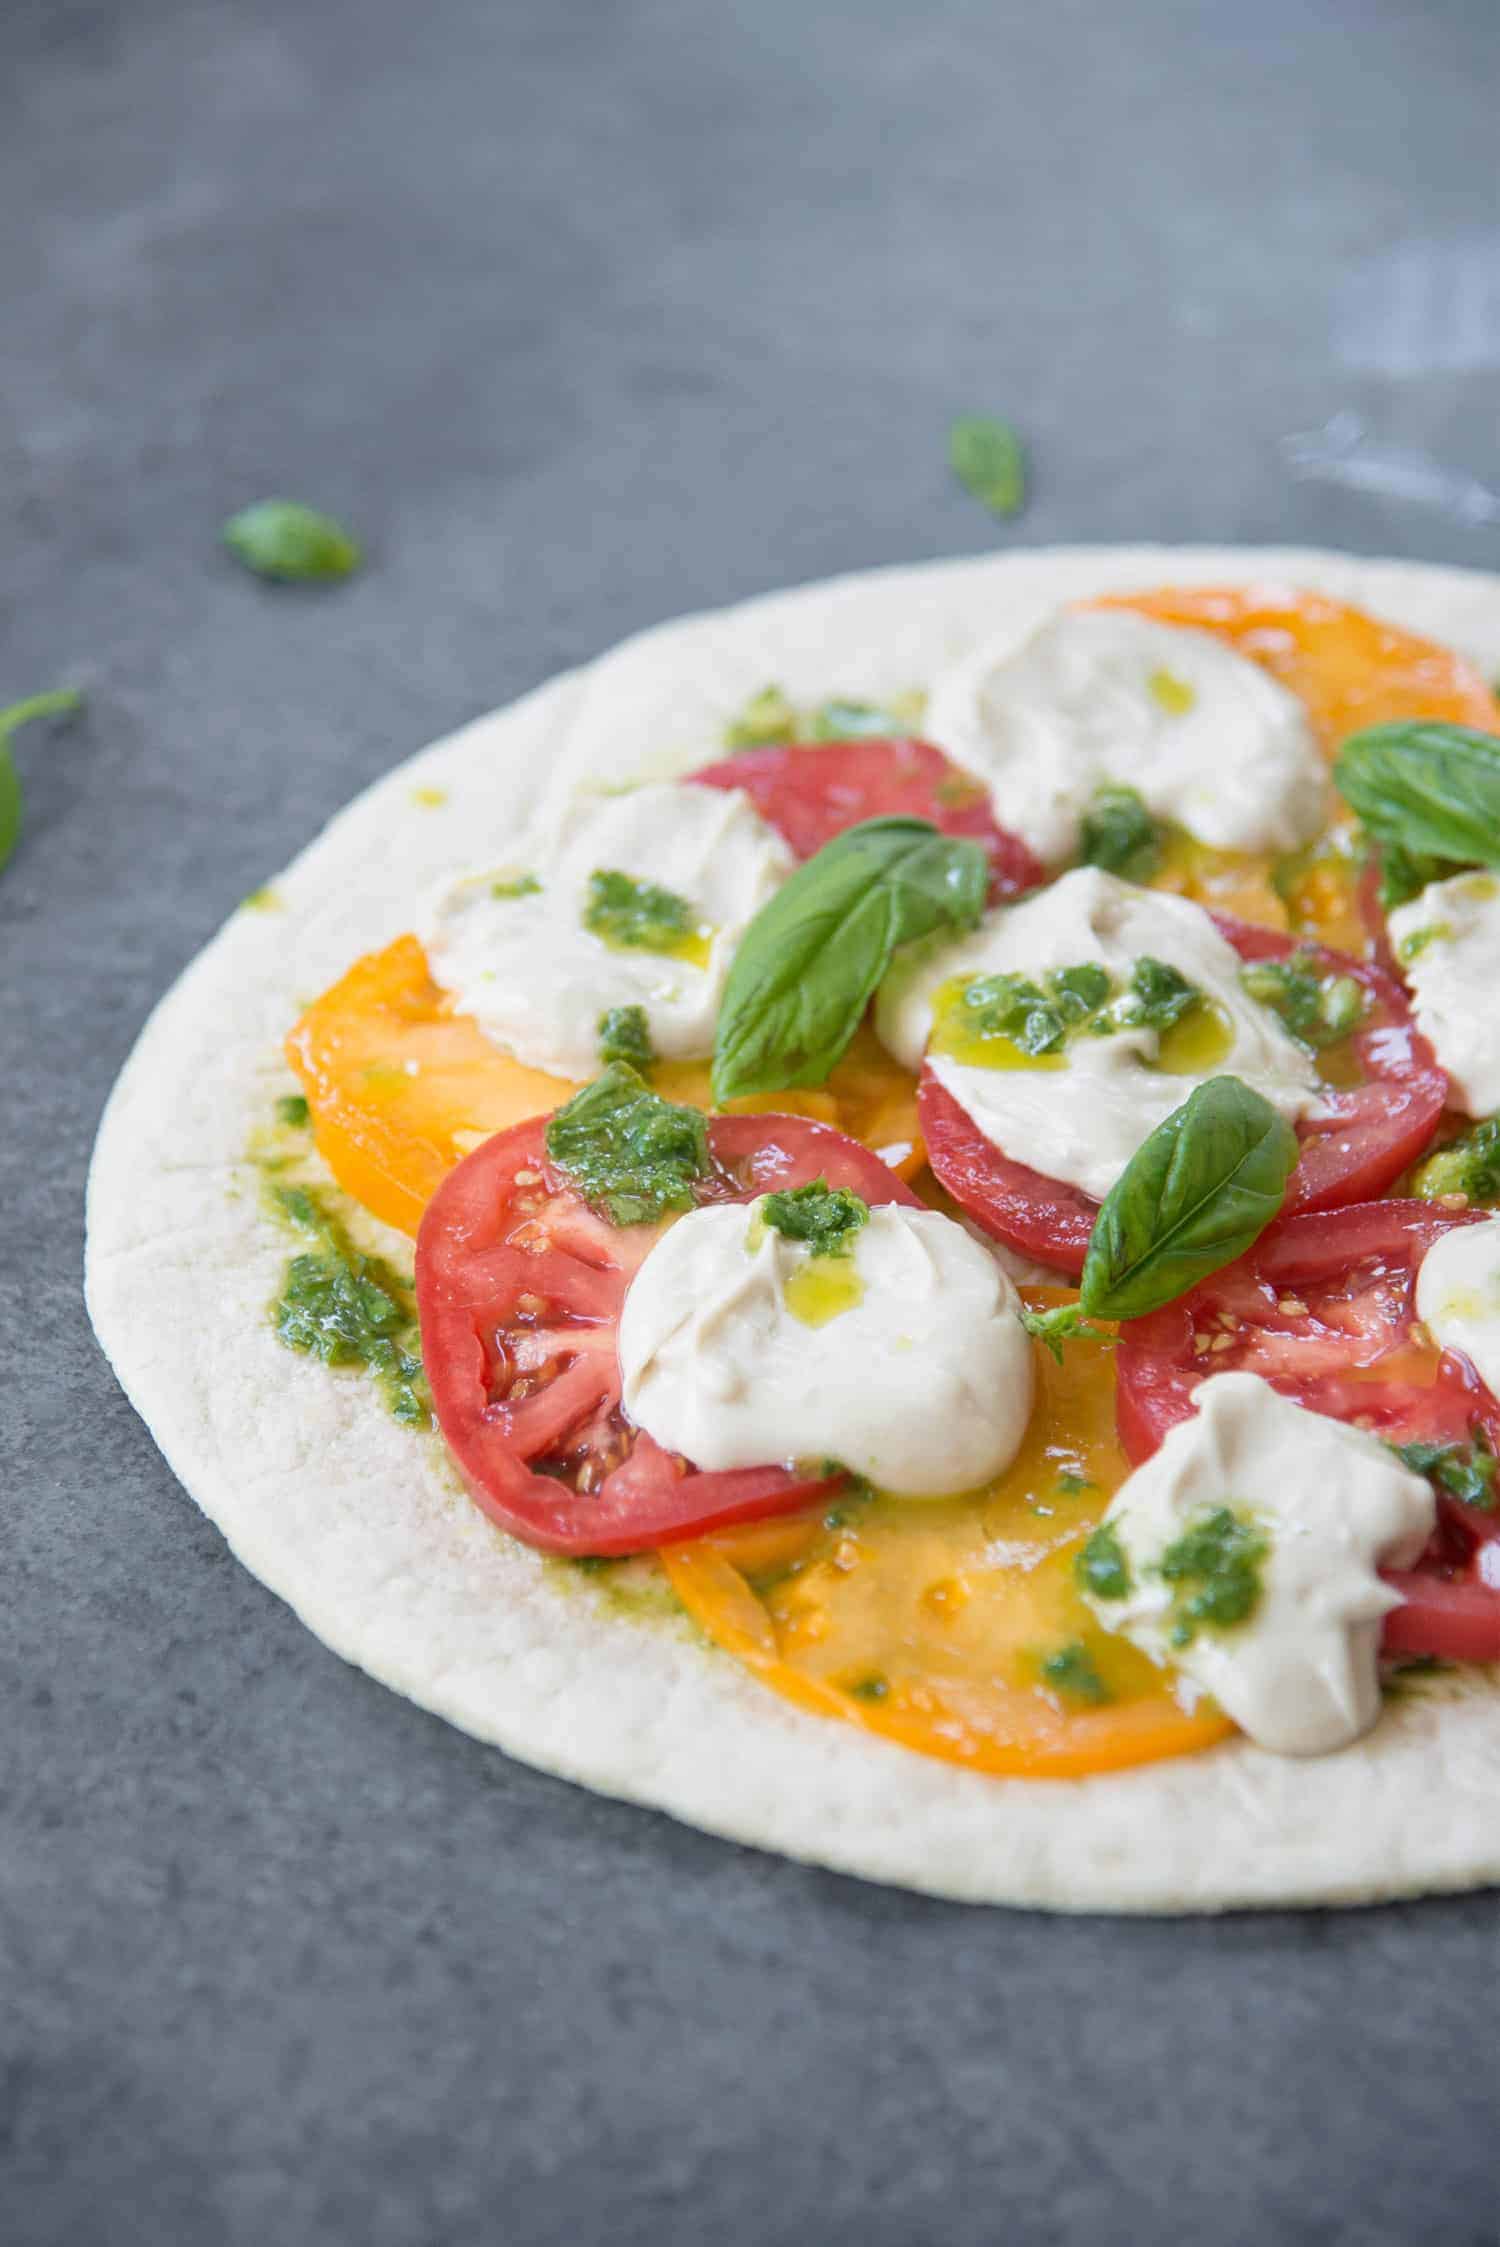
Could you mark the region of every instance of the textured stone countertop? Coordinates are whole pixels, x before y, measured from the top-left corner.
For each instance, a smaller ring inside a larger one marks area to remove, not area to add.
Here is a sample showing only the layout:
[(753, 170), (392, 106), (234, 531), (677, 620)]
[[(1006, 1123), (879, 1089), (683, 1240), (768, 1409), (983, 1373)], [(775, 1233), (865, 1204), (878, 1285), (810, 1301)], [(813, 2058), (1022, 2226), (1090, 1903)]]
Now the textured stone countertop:
[[(948, 1908), (733, 1848), (507, 1763), (341, 1665), (234, 1562), (176, 1485), (95, 1352), (79, 1298), (82, 1175), (99, 1108), (152, 1001), (230, 910), (363, 783), (427, 740), (657, 618), (854, 566), (1059, 539), (1305, 541), (1484, 565), (1500, 557), (1500, 239), (1495, 222), (1498, 23), (1488, 0), (1267, 0), (1235, 7), (1167, 0), (868, 0), (620, 0), (15, 0), (0, 13), (0, 703), (79, 677), (92, 698), (82, 723), (22, 740), (30, 825), (0, 888), (0, 1050), (4, 1056), (0, 1597), (0, 2234), (15, 2247), (414, 2247), (697, 2247), (988, 2247), (988, 2242), (1475, 2243), (1496, 2236), (1491, 2026), (1500, 1914), (1493, 1897), (1349, 1914), (1133, 1925)], [(239, 572), (214, 544), (224, 514), (271, 488), (326, 504), (367, 535), (370, 568), (334, 594), (278, 594)], [(945, 473), (946, 422), (972, 409), (1009, 413), (1031, 445), (1034, 499), (1021, 523), (995, 526)]]

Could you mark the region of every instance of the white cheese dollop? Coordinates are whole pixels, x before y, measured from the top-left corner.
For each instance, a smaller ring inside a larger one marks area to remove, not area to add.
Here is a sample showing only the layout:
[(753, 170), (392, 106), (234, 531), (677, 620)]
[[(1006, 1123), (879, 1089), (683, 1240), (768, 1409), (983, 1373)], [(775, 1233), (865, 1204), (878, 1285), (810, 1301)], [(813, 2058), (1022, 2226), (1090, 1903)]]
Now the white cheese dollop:
[(1322, 823), (1327, 772), (1301, 702), (1264, 670), (1209, 633), (1162, 623), (1127, 610), (1062, 611), (1019, 647), (1012, 636), (987, 643), (939, 680), (930, 698), (923, 732), (990, 787), (997, 821), (1021, 835), (1044, 860), (1056, 863), (1077, 853), (1081, 816), (1100, 785), (1134, 787), (1155, 815), (1178, 823), (1205, 844), (1231, 849), (1284, 850), (1310, 840)]
[[(1079, 867), (1018, 904), (993, 911), (970, 938), (918, 949), (887, 978), (877, 1002), (876, 1029), (889, 1050), (909, 1069), (919, 1066), (932, 1026), (932, 995), (951, 977), (1007, 972), (1032, 978), (1097, 961), (1124, 987), (1138, 958), (1153, 957), (1177, 969), (1221, 1011), (1229, 1043), (1204, 1075), (1233, 1074), (1254, 1088), (1291, 1121), (1316, 1110), (1321, 1098), (1315, 1063), (1273, 1014), (1243, 992), (1238, 956), (1201, 907), (1180, 897), (1135, 887), (1097, 869)], [(1161, 1043), (1158, 1031), (1137, 1027), (1103, 1036), (1076, 1034), (1065, 1045), (1061, 1069), (987, 1068), (939, 1054), (929, 1056), (934, 1074), (987, 1138), (1010, 1158), (1102, 1199), (1146, 1136), (1186, 1099), (1199, 1078), (1150, 1067)]]
[[(818, 1258), (759, 1220), (760, 1201), (700, 1208), (676, 1221), (654, 1246), (629, 1287), (618, 1328), (623, 1401), (628, 1416), (663, 1446), (713, 1471), (832, 1457), (890, 1492), (915, 1497), (945, 1496), (983, 1483), (1011, 1462), (1027, 1425), (1033, 1398), (1033, 1354), (1013, 1287), (994, 1259), (961, 1226), (936, 1212), (891, 1204), (874, 1208), (842, 1258)], [(808, 1301), (800, 1299), (812, 1266), (821, 1265)], [(818, 1277), (828, 1280), (827, 1301), (818, 1304)]]
[(1500, 900), (1500, 879), (1490, 873), (1471, 873), (1428, 884), (1415, 898), (1389, 913), (1390, 937), (1413, 995), (1416, 1022), (1449, 1077), (1455, 1103), (1471, 1116), (1484, 1116), (1500, 1108)]
[(1490, 1392), (1500, 1399), (1500, 1216), (1471, 1225), (1456, 1226), (1440, 1236), (1427, 1251), (1418, 1270), (1415, 1300), (1417, 1314), (1440, 1347), (1464, 1353)]
[[(1435, 1510), (1431, 1488), (1372, 1434), (1297, 1406), (1251, 1373), (1227, 1373), (1202, 1382), (1195, 1394), (1195, 1413), (1171, 1429), (1158, 1451), (1120, 1486), (1105, 1516), (1127, 1558), (1131, 1587), (1123, 1599), (1087, 1597), (1098, 1619), (1208, 1694), (1262, 1747), (1282, 1754), (1313, 1755), (1342, 1747), (1370, 1728), (1379, 1712), (1378, 1655), (1381, 1619), (1400, 1599), (1377, 1575), (1378, 1566), (1410, 1567), (1431, 1535)], [(1205, 1515), (1225, 1506), (1250, 1517), (1266, 1539), (1259, 1602), (1246, 1621), (1222, 1629), (1200, 1624), (1190, 1645), (1172, 1644), (1174, 1590), (1158, 1571), (1164, 1551)]]
[[(792, 869), (791, 854), (743, 793), (663, 782), (615, 796), (578, 796), (549, 836), (532, 844), (516, 867), (466, 877), (441, 896), (423, 933), (433, 977), (496, 1043), (528, 1065), (578, 1079), (597, 1073), (599, 1017), (612, 1006), (644, 1006), (655, 1053), (669, 1059), (699, 1058), (712, 1050), (716, 1016), (735, 947), (749, 921)], [(690, 903), (708, 934), (703, 964), (666, 954), (613, 947), (583, 926), (591, 875), (611, 869), (670, 891)], [(541, 887), (524, 895), (505, 895), (508, 877), (530, 875)]]

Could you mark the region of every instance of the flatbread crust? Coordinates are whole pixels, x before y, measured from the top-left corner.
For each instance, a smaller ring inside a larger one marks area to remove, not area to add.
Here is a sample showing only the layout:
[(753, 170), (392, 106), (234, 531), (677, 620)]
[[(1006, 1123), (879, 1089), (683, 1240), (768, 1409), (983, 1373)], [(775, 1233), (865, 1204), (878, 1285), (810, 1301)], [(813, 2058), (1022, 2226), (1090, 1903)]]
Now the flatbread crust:
[[(504, 1538), (463, 1495), (437, 1436), (419, 1437), (390, 1421), (372, 1384), (291, 1355), (275, 1340), (267, 1316), (289, 1248), (264, 1211), (247, 1149), (288, 1079), (279, 1044), (298, 1007), (366, 951), (404, 930), (426, 885), (462, 865), (513, 856), (518, 831), (575, 787), (695, 767), (717, 751), (724, 718), (770, 679), (809, 701), (837, 692), (871, 699), (920, 684), (1003, 625), (1021, 633), (1064, 600), (1163, 582), (1281, 583), (1352, 601), (1500, 669), (1500, 579), (1473, 572), (1281, 549), (1050, 549), (846, 577), (661, 627), (426, 750), (363, 794), (277, 879), (268, 909), (239, 911), (158, 1004), (103, 1115), (89, 1179), (87, 1297), (101, 1345), (174, 1470), (241, 1560), (337, 1652), (398, 1692), (524, 1761), (727, 1837), (869, 1878), (953, 1898), (1075, 1911), (1174, 1912), (1281, 1903), (1334, 1904), (1477, 1886), (1500, 1877), (1500, 1682), (1493, 1673), (1434, 1677), (1394, 1699), (1373, 1736), (1335, 1757), (1294, 1763), (1237, 1741), (1185, 1760), (1077, 1781), (1002, 1780), (964, 1772), (783, 1703), (682, 1620), (630, 1618), (577, 1574)], [(410, 1245), (369, 1229), (403, 1263)]]

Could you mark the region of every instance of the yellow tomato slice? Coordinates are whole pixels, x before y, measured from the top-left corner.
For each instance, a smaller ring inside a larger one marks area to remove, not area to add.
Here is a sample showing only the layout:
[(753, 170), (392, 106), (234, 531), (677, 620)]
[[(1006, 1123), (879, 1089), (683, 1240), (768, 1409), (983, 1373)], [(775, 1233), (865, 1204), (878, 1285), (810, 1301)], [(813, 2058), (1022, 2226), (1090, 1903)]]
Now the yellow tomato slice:
[[(1321, 746), (1330, 758), (1348, 734), (1370, 725), (1420, 716), (1500, 732), (1500, 706), (1476, 667), (1446, 648), (1321, 595), (1242, 588), (1172, 587), (1105, 598), (1090, 606), (1129, 609), (1166, 623), (1210, 631), (1268, 670), (1303, 701)], [(1352, 821), (1330, 785), (1326, 838), (1280, 862), (1264, 854), (1216, 851), (1185, 836), (1174, 837), (1155, 884), (1260, 925), (1290, 930), (1359, 956), (1369, 950), (1369, 933), (1358, 907), (1359, 865), (1351, 847)]]
[[(560, 1106), (579, 1088), (571, 1081), (529, 1068), (500, 1052), (470, 1016), (456, 1013), (432, 977), (421, 943), (409, 935), (362, 959), (308, 1007), (287, 1038), (286, 1053), (308, 1097), (318, 1150), (342, 1187), (377, 1216), (413, 1236), (436, 1187), (467, 1153), (497, 1131)], [(865, 1026), (825, 1087), (730, 1104), (739, 1113), (769, 1106), (830, 1122), (873, 1148), (907, 1176), (921, 1164), (913, 1078), (888, 1057)], [(660, 1065), (653, 1081), (666, 1098), (711, 1107), (706, 1063)]]
[[(1020, 1453), (1008, 1471), (985, 1491), (939, 1502), (878, 1495), (665, 1548), (659, 1557), (678, 1596), (708, 1635), (777, 1692), (804, 1707), (864, 1727), (914, 1750), (991, 1774), (1070, 1777), (1191, 1753), (1228, 1735), (1231, 1723), (1212, 1707), (1184, 1710), (1165, 1675), (1126, 1642), (1099, 1627), (1076, 1587), (1075, 1559), (1127, 1469), (1114, 1434), (1114, 1384), (1107, 1346), (1073, 1342), (1061, 1367), (1038, 1350), (1038, 1403)], [(1062, 1290), (1028, 1290), (1035, 1304), (1071, 1300)]]

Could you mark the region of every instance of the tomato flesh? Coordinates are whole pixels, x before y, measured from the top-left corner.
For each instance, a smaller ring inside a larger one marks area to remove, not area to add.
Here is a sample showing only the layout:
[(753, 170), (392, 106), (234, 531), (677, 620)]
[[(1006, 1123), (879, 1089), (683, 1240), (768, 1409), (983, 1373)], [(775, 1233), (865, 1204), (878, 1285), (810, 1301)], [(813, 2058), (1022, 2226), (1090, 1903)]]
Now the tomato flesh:
[(992, 901), (1017, 895), (1047, 880), (1047, 870), (1021, 838), (996, 825), (986, 789), (931, 744), (912, 738), (861, 738), (842, 742), (777, 745), (746, 750), (692, 774), (694, 782), (723, 789), (743, 789), (800, 860), (809, 858), (847, 827), (877, 816), (906, 816), (928, 820), (944, 834), (978, 840), (990, 861)]
[[(413, 1236), (443, 1179), (481, 1142), (517, 1122), (551, 1113), (578, 1089), (576, 1084), (527, 1067), (497, 1047), (473, 1017), (458, 1013), (433, 979), (423, 946), (409, 934), (360, 960), (308, 1007), (287, 1038), (286, 1054), (308, 1098), (318, 1150), (341, 1186), (373, 1214)], [(920, 1164), (913, 1080), (883, 1051), (869, 1026), (862, 1026), (825, 1086), (780, 1094), (783, 1108), (837, 1125), (908, 1173)], [(665, 1098), (706, 1108), (711, 1104), (708, 1064), (659, 1064), (652, 1081)]]
[[(416, 1288), (424, 1357), (439, 1427), (475, 1500), (497, 1526), (541, 1549), (572, 1554), (620, 1555), (803, 1505), (825, 1485), (775, 1465), (727, 1473), (701, 1473), (628, 1424), (621, 1410), (616, 1328), (628, 1285), (664, 1227), (616, 1228), (594, 1213), (546, 1157), (543, 1119), (497, 1134), (463, 1161), (436, 1191), (417, 1236)], [(741, 1201), (821, 1177), (874, 1203), (920, 1204), (898, 1176), (857, 1143), (825, 1126), (795, 1116), (711, 1118), (707, 1129), (714, 1169), (697, 1190), (700, 1202)]]
[[(1448, 1080), (1412, 1021), (1404, 992), (1377, 966), (1276, 931), (1214, 915), (1217, 926), (1245, 961), (1288, 958), (1294, 951), (1311, 951), (1321, 973), (1353, 977), (1371, 1002), (1366, 1024), (1346, 1044), (1365, 1081), (1324, 1095), (1325, 1114), (1305, 1119), (1296, 1127), (1302, 1151), (1288, 1187), (1284, 1213), (1331, 1209), (1378, 1195), (1397, 1178), (1431, 1141), (1445, 1106)], [(1081, 1273), (1098, 1205), (1078, 1188), (1017, 1163), (995, 1148), (924, 1062), (918, 1097), (918, 1118), (933, 1172), (949, 1193), (990, 1233), (1016, 1252), (1073, 1277)]]
[[(1233, 1369), (1254, 1373), (1306, 1408), (1368, 1428), (1389, 1442), (1471, 1443), (1479, 1433), (1500, 1449), (1500, 1406), (1463, 1356), (1434, 1349), (1415, 1319), (1416, 1274), (1427, 1248), (1452, 1227), (1481, 1220), (1485, 1211), (1448, 1212), (1419, 1201), (1388, 1200), (1279, 1220), (1247, 1256), (1163, 1310), (1123, 1326), (1116, 1355), (1118, 1432), (1126, 1457), (1139, 1464), (1192, 1409), (1195, 1389), (1208, 1376)], [(1438, 1525), (1417, 1569), (1389, 1576), (1406, 1603), (1385, 1622), (1385, 1650), (1460, 1660), (1500, 1660), (1500, 1512), (1483, 1511), (1438, 1490)]]
[[(1061, 1365), (1038, 1352), (1036, 1405), (1017, 1456), (990, 1486), (952, 1499), (850, 1498), (668, 1548), (661, 1556), (669, 1581), (704, 1631), (784, 1698), (921, 1752), (978, 1771), (1060, 1779), (1195, 1752), (1230, 1732), (1228, 1721), (1212, 1708), (1183, 1709), (1170, 1678), (1091, 1614), (1077, 1585), (1076, 1558), (1126, 1469), (1115, 1434), (1108, 1352), (1101, 1344), (1071, 1345)], [(1052, 1685), (1042, 1664), (1064, 1646), (1087, 1655), (1095, 1690), (1072, 1695)], [(1064, 1298), (1047, 1289), (1030, 1293), (1037, 1308)]]

